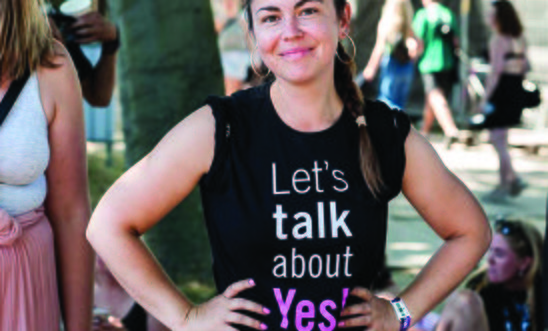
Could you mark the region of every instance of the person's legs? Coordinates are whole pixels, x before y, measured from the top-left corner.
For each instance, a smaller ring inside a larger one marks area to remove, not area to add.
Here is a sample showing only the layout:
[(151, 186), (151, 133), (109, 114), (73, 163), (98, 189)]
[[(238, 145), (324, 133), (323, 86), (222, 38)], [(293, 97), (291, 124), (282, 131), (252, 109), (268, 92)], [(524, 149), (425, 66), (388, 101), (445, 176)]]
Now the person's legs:
[(442, 312), (441, 318), (435, 330), (438, 331), (489, 331), (488, 323), (482, 299), (477, 293), (469, 290), (463, 290), (463, 291), (456, 293), (450, 297)]
[(427, 99), (432, 111), (439, 123), (445, 135), (449, 137), (456, 137), (458, 134), (458, 129), (455, 124), (453, 117), (446, 98), (443, 92), (440, 88), (436, 88), (431, 91), (427, 94)]
[(428, 98), (425, 98), (425, 103), (423, 113), (423, 120), (421, 129), (421, 133), (425, 136), (427, 136), (430, 132), (434, 122), (435, 117), (431, 107), (428, 101)]
[(490, 131), (490, 142), (494, 147), (497, 153), (499, 158), (500, 172), (500, 187), (506, 190), (510, 191), (510, 185), (517, 179), (517, 175), (512, 165), (511, 161), (511, 157), (508, 150), (508, 128), (496, 128), (491, 130)]

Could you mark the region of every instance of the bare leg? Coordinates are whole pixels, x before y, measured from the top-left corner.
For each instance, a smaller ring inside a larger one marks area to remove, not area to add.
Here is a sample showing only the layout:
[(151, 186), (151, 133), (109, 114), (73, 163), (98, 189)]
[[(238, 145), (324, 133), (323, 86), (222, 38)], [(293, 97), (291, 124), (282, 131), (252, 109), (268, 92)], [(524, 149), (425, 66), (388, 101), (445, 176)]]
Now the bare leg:
[(449, 137), (454, 137), (458, 135), (458, 129), (455, 124), (452, 114), (447, 101), (442, 91), (438, 87), (428, 93), (427, 98), (429, 104), (445, 135)]
[(508, 150), (508, 129), (504, 128), (498, 128), (490, 130), (490, 141), (494, 147), (497, 153), (499, 158), (500, 170), (500, 183), (501, 187), (508, 190), (512, 182), (517, 179), (517, 175), (512, 165), (511, 157)]
[(469, 290), (464, 290), (452, 295), (449, 299), (442, 313), (440, 321), (435, 330), (438, 331), (489, 331), (488, 323), (482, 299), (477, 293)]
[(434, 114), (430, 105), (429, 102), (428, 98), (425, 99), (425, 104), (423, 114), (423, 121), (422, 125), (421, 132), (424, 136), (427, 136), (430, 132), (435, 119)]

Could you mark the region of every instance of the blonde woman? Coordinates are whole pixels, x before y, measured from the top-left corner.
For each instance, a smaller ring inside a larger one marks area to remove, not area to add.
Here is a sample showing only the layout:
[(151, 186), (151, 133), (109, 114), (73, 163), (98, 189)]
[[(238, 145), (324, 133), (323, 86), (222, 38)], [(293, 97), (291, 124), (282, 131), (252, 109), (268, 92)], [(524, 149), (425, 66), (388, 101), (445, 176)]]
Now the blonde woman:
[(378, 26), (376, 43), (368, 63), (362, 74), (366, 81), (372, 81), (380, 66), (380, 79), (378, 99), (385, 102), (391, 107), (396, 108), (403, 109), (406, 104), (409, 92), (414, 76), (414, 64), (419, 52), (419, 45), (415, 39), (411, 24), (413, 17), (413, 9), (409, 0), (386, 0)]
[(0, 299), (0, 330), (59, 331), (61, 315), (66, 331), (87, 330), (91, 329), (92, 284), (93, 252), (83, 237), (90, 213), (88, 199), (85, 145), (81, 92), (74, 68), (64, 48), (53, 41), (45, 16), (41, 9), (42, 1), (30, 0), (0, 0), (0, 96), (2, 100), (13, 86), (24, 85), (0, 128)]
[(481, 272), (468, 283), (468, 290), (459, 293), (450, 300), (443, 311), (441, 320), (436, 330), (441, 331), (449, 330), (454, 331), (466, 330), (483, 331), (541, 331), (543, 321), (542, 302), (542, 249), (543, 243), (542, 236), (536, 228), (524, 222), (516, 220), (498, 220), (495, 225), (495, 231), (487, 259), (488, 263), (487, 270)]

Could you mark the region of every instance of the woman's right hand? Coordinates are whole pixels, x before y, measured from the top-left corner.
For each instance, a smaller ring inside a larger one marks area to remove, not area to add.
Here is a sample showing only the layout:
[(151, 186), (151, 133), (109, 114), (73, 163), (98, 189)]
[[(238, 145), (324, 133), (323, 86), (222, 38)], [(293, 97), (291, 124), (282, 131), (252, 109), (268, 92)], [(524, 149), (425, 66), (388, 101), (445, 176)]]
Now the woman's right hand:
[(188, 331), (237, 331), (230, 324), (244, 325), (259, 330), (266, 330), (268, 326), (253, 318), (249, 317), (238, 312), (243, 310), (256, 313), (262, 315), (266, 315), (270, 313), (269, 309), (251, 301), (235, 297), (241, 292), (256, 285), (252, 279), (237, 282), (228, 287), (223, 294), (219, 295), (203, 304), (194, 306), (188, 311), (185, 320), (185, 324), (181, 330)]

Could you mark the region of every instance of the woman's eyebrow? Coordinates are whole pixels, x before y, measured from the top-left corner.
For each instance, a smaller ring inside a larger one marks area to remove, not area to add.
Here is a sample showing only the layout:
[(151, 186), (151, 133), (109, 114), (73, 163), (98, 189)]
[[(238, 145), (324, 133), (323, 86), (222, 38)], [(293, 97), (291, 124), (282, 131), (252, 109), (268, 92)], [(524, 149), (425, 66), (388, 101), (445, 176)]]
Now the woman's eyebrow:
[[(314, 2), (322, 4), (324, 3), (324, 0), (301, 0), (294, 5), (295, 9), (297, 9), (307, 4), (307, 3)], [(261, 11), (278, 12), (282, 11), (280, 9), (280, 8), (273, 6), (268, 6), (264, 7), (261, 7), (254, 13), (257, 14)]]
[(272, 6), (268, 6), (260, 8), (254, 13), (257, 14), (261, 11), (275, 12), (279, 12), (281, 11), (278, 7)]
[(296, 9), (301, 7), (310, 2), (314, 2), (322, 4), (324, 3), (324, 0), (301, 0), (295, 4), (295, 7)]

